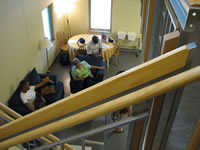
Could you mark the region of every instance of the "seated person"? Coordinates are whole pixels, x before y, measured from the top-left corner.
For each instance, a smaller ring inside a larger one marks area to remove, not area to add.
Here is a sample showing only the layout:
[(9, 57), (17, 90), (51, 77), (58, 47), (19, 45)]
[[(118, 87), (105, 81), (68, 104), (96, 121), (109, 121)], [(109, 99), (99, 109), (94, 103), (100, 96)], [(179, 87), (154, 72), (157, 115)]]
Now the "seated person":
[(88, 42), (87, 49), (87, 55), (100, 56), (101, 54), (102, 48), (102, 44), (98, 37), (97, 36), (93, 36), (91, 41)]
[(20, 93), (20, 97), (22, 101), (26, 106), (29, 110), (33, 112), (34, 111), (37, 109), (41, 108), (45, 106), (45, 100), (41, 94), (36, 92), (35, 89), (42, 87), (43, 85), (50, 81), (50, 82), (54, 82), (50, 80), (49, 81), (49, 77), (47, 77), (41, 80), (43, 81), (35, 85), (31, 86), (30, 85), (28, 81), (24, 80), (23, 79), (20, 83), (21, 92)]
[(72, 60), (72, 64), (74, 65), (72, 69), (72, 73), (71, 73), (73, 80), (78, 81), (82, 81), (81, 85), (80, 85), (82, 89), (89, 87), (95, 84), (97, 83), (93, 80), (93, 76), (91, 72), (91, 69), (105, 69), (105, 67), (101, 67), (89, 65), (86, 61), (79, 62), (81, 61), (77, 58), (75, 58)]

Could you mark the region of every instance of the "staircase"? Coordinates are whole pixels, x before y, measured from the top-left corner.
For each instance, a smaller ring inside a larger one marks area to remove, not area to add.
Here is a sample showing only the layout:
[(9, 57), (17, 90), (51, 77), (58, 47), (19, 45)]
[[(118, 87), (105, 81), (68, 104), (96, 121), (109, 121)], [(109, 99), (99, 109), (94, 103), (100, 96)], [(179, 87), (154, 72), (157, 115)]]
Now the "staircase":
[[(64, 129), (72, 127), (96, 118), (100, 116), (107, 115), (113, 112), (132, 105), (134, 106), (139, 103), (143, 102), (153, 97), (158, 96), (164, 93), (170, 93), (171, 97), (179, 95), (179, 94), (172, 95), (171, 91), (175, 90), (179, 91), (181, 87), (195, 81), (200, 80), (200, 66), (188, 70), (188, 58), (193, 50), (194, 51), (196, 47), (194, 43), (192, 43), (181, 47), (127, 71), (102, 82), (91, 87), (43, 108), (23, 117), (2, 104), (0, 104), (0, 117), (8, 122), (8, 123), (0, 127), (0, 149), (7, 149), (13, 146), (37, 140), (45, 142), (42, 146), (32, 147), (35, 149), (61, 149), (74, 150), (80, 148), (79, 146), (73, 146), (66, 144), (76, 140), (81, 140), (81, 148), (83, 149), (92, 149), (86, 146), (87, 138), (100, 133), (104, 133), (104, 150), (109, 150), (108, 135), (109, 130), (116, 128), (125, 124), (129, 124), (130, 129), (128, 133), (127, 142), (127, 149), (132, 149), (137, 145), (136, 149), (140, 149), (144, 142), (144, 134), (148, 133), (147, 122), (149, 116), (149, 112), (143, 112), (112, 123), (107, 123), (104, 125), (82, 133), (61, 139), (51, 134)], [(131, 89), (135, 89), (124, 95), (124, 96), (113, 98), (108, 101), (109, 98), (113, 96), (124, 92)], [(160, 136), (164, 138), (164, 134)], [(31, 149), (29, 145), (27, 149)], [(94, 106), (90, 105), (97, 104)], [(100, 104), (96, 103), (101, 102)]]

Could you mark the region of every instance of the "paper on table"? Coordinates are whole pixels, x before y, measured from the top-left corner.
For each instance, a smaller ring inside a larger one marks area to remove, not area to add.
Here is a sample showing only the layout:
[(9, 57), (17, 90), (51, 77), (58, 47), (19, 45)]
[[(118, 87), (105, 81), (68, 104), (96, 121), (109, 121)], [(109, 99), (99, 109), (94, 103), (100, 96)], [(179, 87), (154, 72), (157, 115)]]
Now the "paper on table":
[(105, 44), (102, 44), (102, 48), (109, 48), (109, 46)]
[(77, 41), (78, 40), (69, 40), (68, 43), (75, 43), (76, 45)]

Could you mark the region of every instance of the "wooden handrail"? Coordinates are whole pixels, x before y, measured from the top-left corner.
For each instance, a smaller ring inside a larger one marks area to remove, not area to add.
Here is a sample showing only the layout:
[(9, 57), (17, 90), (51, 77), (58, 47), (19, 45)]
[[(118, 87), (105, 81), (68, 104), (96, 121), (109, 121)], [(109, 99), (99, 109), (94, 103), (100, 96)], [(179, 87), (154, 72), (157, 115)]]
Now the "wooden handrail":
[(189, 50), (187, 46), (183, 46), (173, 51), (140, 65), (125, 72), (108, 79), (102, 82), (91, 87), (81, 91), (71, 96), (65, 98), (53, 104), (47, 106), (43, 108), (25, 116), (5, 125), (0, 128), (0, 139), (2, 139), (10, 136), (40, 124), (50, 120), (55, 119), (59, 117), (79, 109), (101, 101), (114, 95), (118, 94), (127, 90), (138, 86), (167, 74), (175, 71), (185, 66), (189, 54)]
[(134, 92), (121, 97), (117, 98), (114, 100), (97, 106), (69, 117), (41, 127), (23, 134), (7, 140), (0, 143), (0, 149), (5, 149), (11, 146), (16, 145), (20, 143), (34, 139), (41, 136), (61, 130), (65, 128), (71, 127), (87, 121), (117, 110), (124, 108), (133, 104), (136, 104), (144, 101), (154, 96), (156, 96), (167, 92), (168, 91), (178, 88), (195, 81), (200, 80), (200, 66), (194, 68), (179, 74), (166, 79), (141, 89)]
[(1, 110), (0, 111), (0, 115), (1, 115), (7, 119), (11, 121), (14, 120), (14, 119)]
[(188, 2), (191, 6), (195, 6), (200, 7), (200, 1), (198, 0), (187, 0)]
[(192, 136), (188, 145), (187, 146), (187, 150), (198, 150), (198, 149), (200, 145), (200, 121), (198, 121), (198, 122)]
[[(15, 119), (11, 117), (1, 110), (0, 111), (0, 115), (1, 115), (10, 121), (14, 121)], [(38, 138), (40, 138), (40, 139), (48, 143), (48, 144), (52, 143), (52, 141), (43, 136)], [(56, 147), (60, 150), (61, 150), (61, 147), (59, 146)], [(6, 108), (5, 106), (4, 108)], [(1, 104), (1, 106), (2, 106), (2, 105)], [(8, 110), (8, 109), (7, 108), (7, 110)]]
[[(0, 103), (0, 114), (6, 118), (11, 121), (14, 121), (15, 119), (9, 116), (10, 114), (11, 115), (16, 118), (20, 118), (22, 117), (21, 115), (6, 107), (4, 104)], [(46, 137), (42, 136), (43, 137), (38, 137), (49, 144), (53, 142), (56, 142), (61, 140), (55, 136), (51, 134), (48, 134)], [(64, 147), (68, 150), (75, 150), (74, 148), (67, 144), (64, 144)], [(60, 150), (61, 150), (61, 146), (57, 146), (56, 148)], [(6, 114), (7, 112), (9, 115)], [(50, 139), (52, 140), (49, 140)]]
[(17, 119), (18, 118), (23, 117), (21, 115), (15, 112), (11, 109), (7, 108), (4, 104), (0, 103), (0, 109), (4, 111), (5, 112), (6, 112), (13, 117)]

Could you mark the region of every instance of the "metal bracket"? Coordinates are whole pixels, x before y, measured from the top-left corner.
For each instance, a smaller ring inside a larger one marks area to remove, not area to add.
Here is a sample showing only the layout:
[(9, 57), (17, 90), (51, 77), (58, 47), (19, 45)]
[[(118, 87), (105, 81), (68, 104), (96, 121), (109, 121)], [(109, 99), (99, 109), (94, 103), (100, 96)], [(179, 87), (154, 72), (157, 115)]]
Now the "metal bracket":
[(195, 30), (200, 19), (200, 8), (198, 7), (190, 6), (186, 0), (169, 0), (171, 5), (172, 6), (175, 13), (181, 25), (181, 26), (185, 32), (186, 31), (191, 32)]

